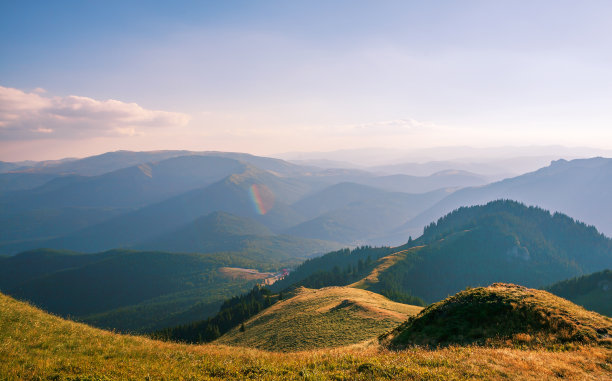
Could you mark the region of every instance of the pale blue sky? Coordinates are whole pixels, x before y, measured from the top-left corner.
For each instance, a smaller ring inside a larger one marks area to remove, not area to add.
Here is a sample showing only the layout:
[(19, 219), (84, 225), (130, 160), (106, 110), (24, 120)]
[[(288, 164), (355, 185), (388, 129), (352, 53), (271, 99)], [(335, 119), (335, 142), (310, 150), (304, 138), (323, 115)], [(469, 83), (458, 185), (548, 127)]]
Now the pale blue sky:
[(140, 1), (0, 1), (0, 160), (77, 156), (117, 149), (208, 149), (242, 151), (263, 154), (300, 150), (328, 150), (373, 146), (405, 149), (446, 145), (587, 145), (612, 149), (612, 2), (604, 1)]

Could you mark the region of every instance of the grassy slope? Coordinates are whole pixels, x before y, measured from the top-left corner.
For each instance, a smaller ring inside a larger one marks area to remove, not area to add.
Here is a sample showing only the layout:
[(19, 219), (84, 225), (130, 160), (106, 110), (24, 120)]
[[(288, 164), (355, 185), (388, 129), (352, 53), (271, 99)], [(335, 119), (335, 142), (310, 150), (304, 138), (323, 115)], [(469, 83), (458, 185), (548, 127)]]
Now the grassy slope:
[(379, 278), (380, 274), (395, 264), (399, 261), (405, 259), (408, 252), (412, 251), (416, 251), (423, 246), (421, 246), (399, 251), (379, 259), (376, 266), (370, 274), (362, 279), (350, 285), (350, 287), (362, 289), (368, 289), (379, 283)]
[(193, 346), (159, 342), (139, 337), (115, 334), (64, 320), (47, 314), (26, 304), (0, 294), (0, 379), (145, 379), (245, 379), (364, 379), (381, 378), (404, 379), (455, 379), (476, 378), (499, 379), (507, 378), (534, 379), (549, 379), (560, 377), (571, 379), (609, 379), (612, 375), (612, 350), (600, 347), (581, 347), (574, 351), (560, 353), (529, 350), (456, 347), (437, 350), (412, 350), (393, 352), (375, 346), (346, 348), (285, 354), (271, 353), (250, 349), (239, 349), (209, 345)]
[(587, 310), (568, 301), (541, 290), (536, 290), (510, 284), (497, 283), (490, 286), (468, 289), (427, 307), (415, 319), (410, 319), (385, 337), (383, 341), (389, 341), (392, 347), (397, 348), (413, 345), (426, 345), (433, 346), (459, 344), (459, 345), (472, 344), (501, 346), (514, 345), (542, 346), (555, 347), (580, 343), (600, 344), (612, 349), (612, 319)]
[(270, 350), (302, 350), (327, 347), (334, 347), (356, 343), (374, 338), (404, 321), (409, 316), (416, 315), (422, 308), (393, 302), (380, 295), (368, 291), (342, 287), (330, 287), (314, 290), (301, 287), (293, 297), (276, 304), (246, 322), (244, 333), (235, 328), (219, 339), (217, 343), (251, 347)]
[(545, 288), (549, 292), (569, 300), (590, 310), (612, 317), (612, 270), (604, 270), (604, 271), (562, 281), (554, 284)]

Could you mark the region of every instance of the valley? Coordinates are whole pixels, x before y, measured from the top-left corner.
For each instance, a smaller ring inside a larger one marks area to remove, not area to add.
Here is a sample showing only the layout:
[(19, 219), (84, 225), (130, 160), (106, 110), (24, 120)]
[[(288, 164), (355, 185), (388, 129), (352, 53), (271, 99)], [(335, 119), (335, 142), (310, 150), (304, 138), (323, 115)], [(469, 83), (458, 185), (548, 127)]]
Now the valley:
[[(299, 378), (371, 378), (474, 377), (497, 378), (521, 365), (521, 377), (537, 379), (538, 373), (593, 378), (609, 375), (610, 351), (610, 269), (612, 265), (612, 240), (593, 227), (566, 215), (500, 197), (498, 192), (460, 205), (438, 219), (421, 223), (420, 234), (408, 234), (408, 226), (451, 207), (459, 195), (501, 187), (496, 183), (483, 185), (481, 177), (450, 171), (423, 177), (381, 175), (360, 170), (330, 170), (248, 155), (201, 152), (163, 152), (157, 162), (139, 162), (137, 152), (120, 165), (124, 152), (57, 164), (61, 169), (34, 166), (16, 183), (8, 176), (0, 200), (7, 229), (0, 238), (0, 290), (4, 307), (17, 320), (1, 319), (7, 332), (45, 336), (32, 346), (21, 347), (19, 356), (8, 356), (4, 373), (20, 377), (110, 374), (123, 378), (128, 365), (153, 368), (173, 379), (179, 370), (214, 378)], [(572, 178), (574, 166), (600, 172), (596, 175), (582, 169), (579, 176), (606, 176), (607, 167), (600, 158), (587, 162), (553, 163), (550, 167), (498, 183), (525, 184), (544, 199), (551, 184), (533, 178), (551, 171)], [(29, 325), (40, 319), (53, 331), (36, 333)], [(157, 363), (164, 351), (185, 360)], [(522, 365), (508, 359), (528, 352), (532, 358)], [(562, 186), (566, 198), (584, 190)], [(52, 345), (63, 347), (54, 357), (43, 349)], [(123, 355), (102, 355), (121, 344)], [(532, 325), (521, 326), (526, 316), (535, 318)], [(12, 345), (12, 336), (3, 336), (3, 346)], [(34, 365), (28, 374), (20, 361)], [(79, 342), (84, 334), (93, 345)], [(33, 360), (32, 356), (44, 356), (44, 363)], [(536, 289), (546, 289), (566, 300)], [(11, 298), (32, 303), (37, 309)], [(96, 354), (87, 361), (83, 353)], [(435, 358), (435, 367), (424, 359)], [(144, 161), (156, 153), (141, 155)], [(64, 367), (66, 361), (79, 365)]]
[(371, 381), (376, 380), (541, 380), (612, 381), (612, 50), (612, 1), (397, 1), (311, 0), (163, 1), (3, 0), (0, 11), (0, 381), (229, 380)]

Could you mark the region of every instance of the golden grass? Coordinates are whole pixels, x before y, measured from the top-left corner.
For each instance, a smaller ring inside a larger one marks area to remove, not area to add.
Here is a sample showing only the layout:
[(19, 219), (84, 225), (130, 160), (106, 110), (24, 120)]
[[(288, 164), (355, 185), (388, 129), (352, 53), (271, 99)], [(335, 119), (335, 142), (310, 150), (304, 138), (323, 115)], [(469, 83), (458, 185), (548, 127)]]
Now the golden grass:
[(330, 287), (314, 290), (301, 287), (297, 289), (293, 297), (275, 304), (245, 323), (246, 330), (242, 333), (237, 327), (216, 341), (221, 344), (235, 345), (261, 349), (291, 351), (342, 346), (372, 339), (405, 321), (410, 316), (416, 315), (422, 308), (394, 302), (378, 294), (365, 290), (343, 287)]
[(580, 346), (576, 350), (564, 352), (470, 347), (452, 347), (436, 350), (411, 349), (398, 352), (385, 350), (374, 344), (294, 353), (273, 353), (250, 349), (210, 345), (195, 346), (160, 342), (140, 337), (115, 334), (57, 318), (28, 305), (0, 294), (0, 380), (60, 380), (64, 379), (97, 380), (115, 379), (130, 380), (166, 380), (248, 379), (267, 380), (291, 379), (300, 380), (356, 380), (389, 379), (416, 380), (509, 379), (540, 380), (544, 379), (603, 380), (612, 379), (612, 352), (608, 347)]
[(425, 309), (415, 318), (408, 321), (386, 335), (383, 341), (389, 341), (392, 346), (401, 347), (413, 345), (428, 345), (432, 346), (474, 343), (499, 346), (523, 345), (528, 346), (570, 346), (576, 343), (591, 344), (612, 347), (612, 319), (581, 307), (567, 300), (544, 291), (511, 284), (496, 283), (490, 286), (467, 289), (430, 306)]
[(379, 279), (378, 280), (379, 275), (387, 269), (392, 266), (399, 261), (404, 259), (409, 252), (414, 252), (419, 250), (425, 246), (417, 246), (409, 249), (396, 252), (382, 258), (378, 259), (379, 264), (364, 278), (348, 286), (354, 288), (365, 289), (369, 288), (373, 284), (378, 283)]

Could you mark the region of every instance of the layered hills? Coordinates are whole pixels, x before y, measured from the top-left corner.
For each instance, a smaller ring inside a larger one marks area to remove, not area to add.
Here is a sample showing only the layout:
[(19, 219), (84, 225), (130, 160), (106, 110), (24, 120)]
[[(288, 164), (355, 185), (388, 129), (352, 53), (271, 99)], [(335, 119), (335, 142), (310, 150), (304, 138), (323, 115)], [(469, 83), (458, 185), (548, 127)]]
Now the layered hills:
[(292, 265), (305, 258), (340, 248), (340, 244), (336, 244), (332, 242), (309, 239), (288, 235), (277, 235), (264, 225), (248, 217), (241, 217), (223, 212), (214, 212), (209, 215), (198, 218), (174, 231), (161, 235), (150, 241), (135, 246), (141, 249), (186, 252), (210, 253), (217, 252), (243, 252), (252, 259), (267, 260), (271, 262), (280, 261), (288, 265)]
[(249, 257), (240, 252), (225, 252), (221, 254), (184, 254), (155, 251), (134, 251), (118, 250), (89, 254), (41, 249), (9, 257), (0, 257), (0, 290), (20, 299), (29, 301), (53, 313), (74, 318), (101, 327), (125, 331), (144, 332), (201, 319), (214, 314), (225, 299), (245, 291), (262, 280), (249, 277), (229, 276), (222, 270), (227, 267), (269, 270), (273, 270), (293, 263), (264, 255)]
[(517, 202), (499, 200), (484, 205), (458, 209), (425, 228), (424, 235), (402, 248), (414, 247), (394, 261), (392, 265), (380, 270), (376, 281), (365, 288), (375, 291), (396, 289), (410, 293), (432, 303), (469, 286), (484, 286), (498, 281), (516, 283), (531, 287), (542, 287), (567, 278), (612, 267), (612, 241), (593, 228), (562, 214), (553, 214), (536, 207), (529, 207)]
[(423, 226), (460, 207), (481, 204), (498, 199), (511, 199), (531, 205), (535, 205), (554, 212), (558, 211), (595, 226), (608, 236), (612, 235), (612, 222), (608, 217), (612, 212), (612, 206), (607, 196), (612, 190), (612, 158), (598, 158), (554, 161), (548, 166), (533, 172), (478, 187), (470, 187), (457, 191), (411, 220), (396, 232), (395, 240), (416, 232), (420, 232)]
[[(357, 287), (380, 293), (398, 301), (417, 303), (411, 298), (418, 297), (430, 304), (467, 287), (482, 286), (500, 281), (521, 284), (531, 287), (543, 287), (568, 278), (608, 268), (612, 263), (612, 241), (595, 229), (560, 213), (553, 214), (537, 207), (529, 207), (513, 201), (499, 200), (484, 205), (460, 208), (428, 226), (422, 236), (399, 247), (374, 249), (366, 248), (360, 253), (368, 253), (360, 257), (349, 252), (336, 252), (306, 262), (276, 286), (276, 290), (296, 284), (309, 287), (342, 286), (352, 284)], [(359, 269), (358, 260), (364, 261), (369, 256), (371, 262)]]

